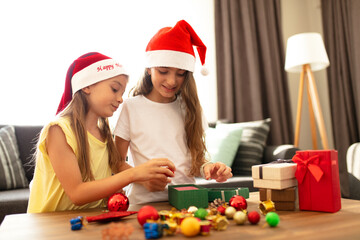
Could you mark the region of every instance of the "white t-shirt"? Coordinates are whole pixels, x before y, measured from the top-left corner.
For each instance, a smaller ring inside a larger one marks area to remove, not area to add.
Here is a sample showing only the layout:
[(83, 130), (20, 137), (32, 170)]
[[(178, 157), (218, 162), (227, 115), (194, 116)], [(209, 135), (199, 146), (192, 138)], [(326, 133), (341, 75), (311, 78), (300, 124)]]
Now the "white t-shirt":
[[(183, 184), (190, 184), (195, 182), (195, 178), (187, 176), (191, 166), (191, 155), (186, 143), (186, 135), (184, 127), (185, 109), (181, 105), (182, 102), (180, 97), (175, 102), (167, 103), (160, 103), (154, 102), (141, 95), (124, 100), (117, 124), (115, 128), (114, 134), (130, 142), (129, 164), (133, 166), (137, 166), (154, 158), (167, 158), (173, 162), (176, 168), (175, 176), (172, 180), (172, 185)], [(127, 188), (127, 195), (131, 204), (140, 204), (149, 202), (164, 201), (168, 201), (168, 194), (167, 190), (160, 192), (150, 192), (140, 184), (134, 183)]]

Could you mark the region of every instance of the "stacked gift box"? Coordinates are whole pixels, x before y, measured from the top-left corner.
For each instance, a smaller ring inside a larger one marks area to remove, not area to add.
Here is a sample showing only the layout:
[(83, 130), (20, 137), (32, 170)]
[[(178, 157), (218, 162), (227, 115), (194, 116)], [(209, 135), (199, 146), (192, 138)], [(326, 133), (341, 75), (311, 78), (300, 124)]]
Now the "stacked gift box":
[(297, 167), (297, 163), (287, 162), (283, 160), (278, 160), (278, 161), (266, 164), (256, 165), (252, 166), (252, 171), (253, 183), (255, 188), (259, 188), (260, 201), (271, 200), (275, 205), (275, 209), (279, 211), (284, 210), (296, 210), (298, 205), (297, 200), (297, 179), (295, 178), (295, 174)]
[(292, 210), (294, 210), (298, 208), (297, 188), (295, 187), (290, 187), (292, 188), (282, 189), (284, 190), (267, 189), (263, 188), (259, 190), (260, 201), (264, 201), (271, 200), (275, 205), (275, 209), (279, 211)]

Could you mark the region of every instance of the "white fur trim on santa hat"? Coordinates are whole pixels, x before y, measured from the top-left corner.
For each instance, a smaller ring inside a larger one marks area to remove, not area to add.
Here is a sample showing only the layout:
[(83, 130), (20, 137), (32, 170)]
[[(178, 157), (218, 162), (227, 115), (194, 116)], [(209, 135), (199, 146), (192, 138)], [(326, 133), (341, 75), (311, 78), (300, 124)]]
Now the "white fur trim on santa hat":
[(146, 62), (145, 65), (146, 68), (157, 67), (172, 67), (190, 71), (190, 72), (194, 72), (195, 62), (195, 58), (193, 55), (186, 53), (177, 51), (167, 50), (153, 50), (155, 51), (150, 51), (146, 52), (145, 58)]
[(123, 66), (112, 59), (105, 59), (92, 64), (73, 75), (71, 80), (72, 88), (72, 96), (79, 90), (83, 88), (104, 80), (120, 75), (128, 75), (127, 71)]

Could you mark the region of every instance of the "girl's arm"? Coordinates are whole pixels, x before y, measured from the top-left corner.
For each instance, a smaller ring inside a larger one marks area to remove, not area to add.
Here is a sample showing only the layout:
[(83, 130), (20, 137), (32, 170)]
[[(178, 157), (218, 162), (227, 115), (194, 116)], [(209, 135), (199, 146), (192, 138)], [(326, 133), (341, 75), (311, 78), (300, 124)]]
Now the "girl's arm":
[(155, 161), (150, 161), (135, 168), (130, 168), (114, 175), (110, 177), (95, 181), (83, 182), (81, 174), (76, 157), (70, 146), (67, 144), (65, 135), (61, 128), (57, 125), (50, 127), (46, 141), (46, 146), (49, 157), (55, 173), (66, 193), (75, 205), (81, 205), (105, 198), (116, 192), (132, 182), (140, 181), (144, 181), (152, 179), (158, 179), (166, 182), (167, 176), (174, 176), (170, 169), (174, 169), (174, 165), (169, 161), (164, 159), (160, 159)]
[[(146, 181), (138, 182), (138, 183), (143, 185), (147, 190), (151, 192), (158, 191), (163, 191), (168, 183), (172, 181), (168, 178), (165, 179), (167, 180), (159, 179), (153, 179)], [(128, 149), (129, 145), (129, 141), (123, 139), (117, 136), (115, 136), (115, 143), (116, 147), (119, 152), (122, 159), (126, 159)], [(122, 171), (133, 167), (126, 163), (123, 160), (121, 166), (119, 166), (119, 171)], [(175, 167), (174, 166), (173, 171), (175, 171)], [(155, 160), (157, 159), (152, 159)]]
[(118, 170), (119, 168), (119, 172), (126, 170), (130, 168), (132, 168), (132, 166), (131, 166), (125, 162), (127, 155), (129, 145), (129, 141), (127, 141), (117, 136), (115, 136), (115, 145), (119, 153), (122, 160), (119, 165)]

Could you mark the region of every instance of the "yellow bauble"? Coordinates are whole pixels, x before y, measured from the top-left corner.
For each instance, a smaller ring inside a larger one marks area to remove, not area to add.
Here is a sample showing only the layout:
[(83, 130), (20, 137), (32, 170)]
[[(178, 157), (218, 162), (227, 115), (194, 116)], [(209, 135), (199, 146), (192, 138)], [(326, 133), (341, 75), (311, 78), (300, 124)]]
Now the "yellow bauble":
[(200, 231), (200, 223), (198, 219), (194, 217), (188, 217), (184, 219), (183, 219), (180, 226), (181, 227), (181, 231), (184, 235), (188, 237), (192, 237), (198, 235)]
[(237, 211), (233, 216), (233, 218), (236, 223), (236, 224), (241, 225), (242, 225), (246, 222), (247, 218), (247, 215), (242, 211)]

